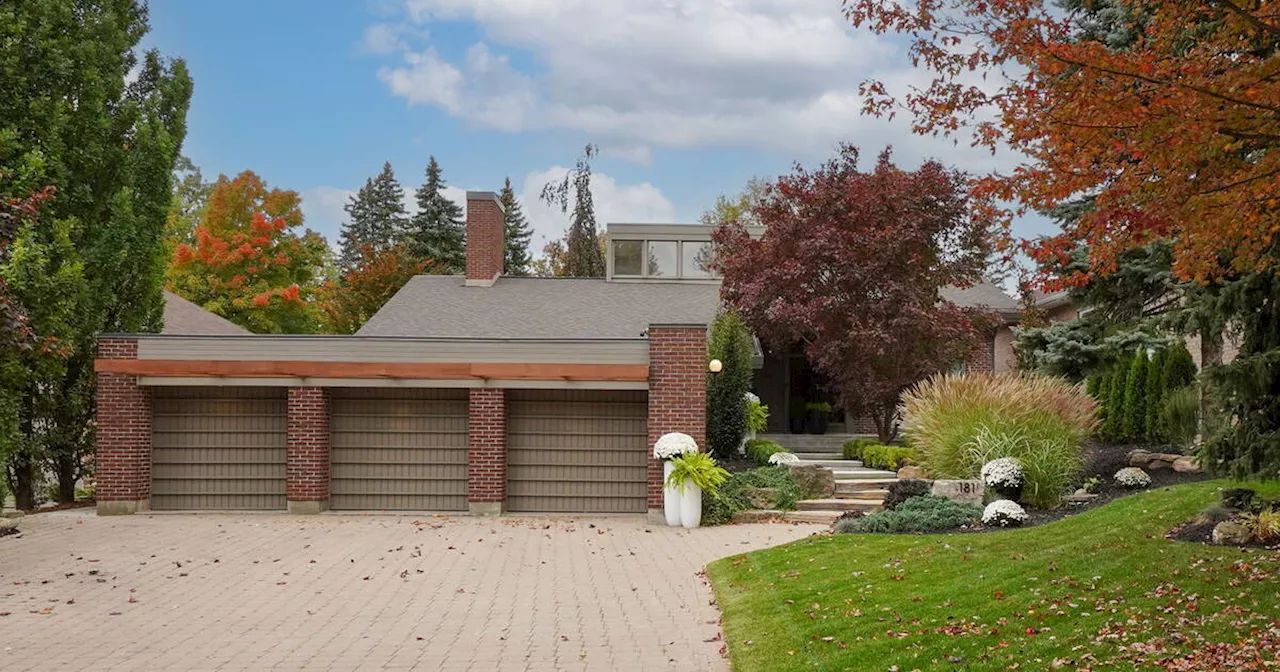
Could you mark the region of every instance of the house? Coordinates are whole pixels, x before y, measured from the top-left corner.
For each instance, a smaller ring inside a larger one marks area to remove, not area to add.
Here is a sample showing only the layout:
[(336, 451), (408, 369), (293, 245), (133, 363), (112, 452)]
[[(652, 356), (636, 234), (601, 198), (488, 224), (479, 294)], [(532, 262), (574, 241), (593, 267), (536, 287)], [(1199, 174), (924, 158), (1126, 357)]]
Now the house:
[[(353, 336), (250, 335), (208, 325), (158, 334), (103, 334), (99, 341), (97, 492), (99, 514), (125, 514), (149, 510), (261, 509), (308, 513), (332, 510), (425, 510), (495, 514), (503, 512), (659, 512), (662, 507), (661, 468), (648, 449), (662, 433), (679, 430), (705, 443), (706, 332), (719, 304), (719, 282), (707, 269), (711, 229), (694, 225), (610, 225), (607, 278), (583, 279), (501, 277), (503, 214), (495, 193), (468, 191), (466, 272), (464, 276), (416, 276)], [(803, 363), (760, 351), (758, 385), (762, 395), (788, 395)], [(952, 299), (1005, 311), (1014, 304), (996, 288), (980, 286), (954, 293)], [(1000, 360), (998, 331), (987, 354), (969, 365), (990, 371)], [(178, 300), (174, 309), (199, 308)]]

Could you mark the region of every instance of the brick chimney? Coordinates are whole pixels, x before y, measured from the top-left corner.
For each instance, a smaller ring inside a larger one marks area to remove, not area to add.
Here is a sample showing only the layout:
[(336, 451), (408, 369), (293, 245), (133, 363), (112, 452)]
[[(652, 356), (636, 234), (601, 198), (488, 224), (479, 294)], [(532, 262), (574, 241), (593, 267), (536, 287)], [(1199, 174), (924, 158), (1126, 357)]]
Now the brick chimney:
[(466, 226), (466, 286), (491, 286), (503, 270), (505, 244), (504, 239), (504, 211), (497, 193), (485, 191), (467, 191), (466, 195), (467, 201)]

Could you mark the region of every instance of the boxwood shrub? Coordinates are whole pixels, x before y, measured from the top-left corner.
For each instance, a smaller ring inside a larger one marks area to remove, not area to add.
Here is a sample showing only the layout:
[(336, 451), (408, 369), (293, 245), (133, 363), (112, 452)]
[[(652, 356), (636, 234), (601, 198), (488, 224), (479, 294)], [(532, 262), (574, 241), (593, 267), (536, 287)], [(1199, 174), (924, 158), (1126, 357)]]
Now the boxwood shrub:
[(779, 452), (791, 452), (772, 440), (758, 438), (756, 439), (748, 440), (745, 445), (746, 456), (758, 465), (763, 466), (767, 466), (769, 457), (773, 454)]
[(879, 444), (878, 440), (873, 438), (854, 438), (845, 442), (842, 447), (842, 458), (848, 460), (863, 460), (863, 452), (866, 447)]
[(920, 455), (913, 449), (900, 446), (878, 445), (871, 445), (862, 450), (862, 460), (865, 467), (895, 471), (905, 465), (917, 462)]

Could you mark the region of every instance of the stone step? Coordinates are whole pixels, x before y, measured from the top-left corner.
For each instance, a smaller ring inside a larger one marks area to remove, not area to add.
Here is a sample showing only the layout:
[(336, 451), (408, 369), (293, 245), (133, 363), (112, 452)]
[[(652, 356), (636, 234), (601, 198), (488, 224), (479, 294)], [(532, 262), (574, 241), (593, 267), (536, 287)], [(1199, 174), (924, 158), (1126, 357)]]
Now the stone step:
[(878, 499), (845, 499), (836, 498), (830, 499), (801, 500), (796, 502), (797, 511), (849, 511), (854, 510), (869, 511), (881, 508), (883, 501)]
[(861, 468), (864, 466), (862, 462), (855, 460), (832, 459), (828, 460), (814, 460), (801, 458), (800, 462), (801, 464), (822, 466), (834, 470), (844, 470)]
[(893, 472), (871, 469), (832, 469), (836, 481), (856, 481), (873, 480), (896, 479), (896, 474)]
[(846, 480), (838, 480), (836, 486), (838, 492), (856, 492), (870, 490), (878, 490), (883, 489), (897, 481), (897, 479), (870, 479)]
[(856, 488), (847, 490), (843, 489), (838, 486), (833, 496), (837, 499), (864, 499), (882, 501), (888, 494), (888, 490), (871, 488)]
[(802, 451), (793, 453), (800, 459), (806, 461), (845, 461), (841, 452), (806, 452)]
[(811, 523), (829, 525), (842, 515), (843, 511), (824, 511), (789, 511), (781, 512), (780, 518), (785, 522), (798, 523)]

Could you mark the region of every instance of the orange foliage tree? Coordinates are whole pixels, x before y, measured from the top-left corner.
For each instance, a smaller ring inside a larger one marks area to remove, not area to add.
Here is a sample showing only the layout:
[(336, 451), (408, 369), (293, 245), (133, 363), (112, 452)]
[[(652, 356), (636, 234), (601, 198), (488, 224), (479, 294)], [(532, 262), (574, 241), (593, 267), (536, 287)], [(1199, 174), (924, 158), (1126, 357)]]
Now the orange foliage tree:
[(167, 284), (172, 291), (256, 333), (310, 333), (318, 330), (318, 309), (314, 301), (331, 254), (323, 237), (304, 228), (299, 196), (295, 191), (272, 189), (255, 173), (246, 171), (231, 179), (221, 175), (209, 192), (208, 203), (195, 229), (194, 244), (178, 244), (168, 273)]
[(433, 262), (417, 259), (402, 244), (387, 248), (376, 248), (370, 245), (360, 247), (360, 259), (342, 275), (340, 282), (328, 281), (322, 289), (322, 304), (326, 333), (353, 334), (415, 275), (424, 272)]
[(968, 137), (977, 145), (1014, 148), (1030, 160), (1012, 171), (983, 176), (973, 184), (979, 207), (1002, 216), (1006, 223), (1026, 208), (1044, 210), (1081, 197), (1093, 198), (1092, 208), (1037, 251), (1042, 259), (1063, 255), (1077, 241), (1088, 245), (1091, 269), (1066, 281), (1085, 282), (1092, 273), (1109, 272), (1122, 252), (1160, 237), (1173, 241), (1175, 274), (1181, 279), (1205, 282), (1280, 267), (1277, 239), (1280, 233), (1280, 10), (1264, 0), (1166, 0), (1140, 3), (1120, 0), (908, 0), (844, 0), (846, 14), (856, 26), (910, 37), (912, 61), (936, 76), (927, 87), (893, 92), (881, 81), (864, 82), (865, 111), (876, 115), (911, 114), (917, 133)]

